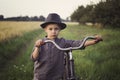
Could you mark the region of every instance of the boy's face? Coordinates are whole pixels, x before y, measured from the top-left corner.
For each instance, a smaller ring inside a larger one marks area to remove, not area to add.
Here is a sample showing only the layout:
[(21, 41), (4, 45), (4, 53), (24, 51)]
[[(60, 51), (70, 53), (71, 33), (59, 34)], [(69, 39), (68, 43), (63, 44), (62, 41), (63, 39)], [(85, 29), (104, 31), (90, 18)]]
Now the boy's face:
[(51, 39), (52, 39), (56, 38), (59, 34), (60, 30), (60, 27), (56, 24), (50, 24), (46, 26), (45, 29), (44, 29), (47, 34), (47, 37)]

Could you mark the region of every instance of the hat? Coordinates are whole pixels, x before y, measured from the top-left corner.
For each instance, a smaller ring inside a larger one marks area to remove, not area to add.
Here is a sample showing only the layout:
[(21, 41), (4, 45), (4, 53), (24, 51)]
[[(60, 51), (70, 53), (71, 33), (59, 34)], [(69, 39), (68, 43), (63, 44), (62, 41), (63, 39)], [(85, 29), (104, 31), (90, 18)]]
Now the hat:
[(61, 22), (61, 19), (59, 15), (55, 13), (50, 13), (52, 14), (49, 14), (45, 21), (45, 22), (40, 25), (42, 28), (45, 28), (47, 25), (52, 23), (53, 24), (58, 24), (60, 26), (61, 30), (66, 28), (66, 24)]

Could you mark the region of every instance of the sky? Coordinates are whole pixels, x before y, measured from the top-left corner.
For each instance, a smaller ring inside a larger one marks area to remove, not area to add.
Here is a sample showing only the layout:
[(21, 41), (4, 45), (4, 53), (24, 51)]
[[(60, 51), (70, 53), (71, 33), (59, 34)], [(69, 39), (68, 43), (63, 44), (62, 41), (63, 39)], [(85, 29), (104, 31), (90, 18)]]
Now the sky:
[(23, 16), (27, 16), (32, 17), (32, 16), (36, 16), (40, 17), (38, 16), (43, 15), (44, 17), (48, 17), (46, 16), (50, 13), (58, 13), (61, 17), (61, 18), (65, 19), (71, 15), (78, 7), (79, 6), (84, 5), (82, 6), (90, 5), (92, 2), (92, 4), (96, 4), (99, 3), (100, 0), (0, 0), (0, 15), (4, 15), (4, 18), (9, 17)]

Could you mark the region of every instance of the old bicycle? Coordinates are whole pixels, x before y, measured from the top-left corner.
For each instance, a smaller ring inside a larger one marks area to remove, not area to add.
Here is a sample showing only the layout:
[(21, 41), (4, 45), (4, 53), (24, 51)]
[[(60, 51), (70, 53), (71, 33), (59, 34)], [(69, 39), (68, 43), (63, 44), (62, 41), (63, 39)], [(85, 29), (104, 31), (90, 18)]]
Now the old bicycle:
[(74, 60), (72, 54), (72, 50), (77, 50), (82, 48), (82, 47), (88, 39), (95, 39), (95, 37), (93, 36), (89, 36), (85, 38), (84, 38), (80, 46), (76, 47), (62, 48), (57, 45), (54, 41), (50, 40), (46, 40), (43, 42), (48, 43), (49, 43), (49, 42), (54, 44), (59, 50), (65, 51), (65, 75), (63, 80), (78, 80), (80, 79), (75, 76), (74, 65)]

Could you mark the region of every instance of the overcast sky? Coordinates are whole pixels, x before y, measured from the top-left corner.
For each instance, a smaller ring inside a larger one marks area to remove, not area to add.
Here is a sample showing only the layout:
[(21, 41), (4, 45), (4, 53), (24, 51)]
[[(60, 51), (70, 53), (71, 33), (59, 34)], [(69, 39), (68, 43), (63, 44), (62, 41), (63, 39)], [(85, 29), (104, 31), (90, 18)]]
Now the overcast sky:
[(34, 16), (38, 16), (42, 15), (46, 17), (49, 13), (57, 13), (64, 19), (66, 19), (66, 17), (70, 16), (74, 11), (75, 10), (79, 7), (78, 6), (82, 5), (86, 6), (88, 3), (88, 5), (92, 3), (96, 4), (101, 0), (0, 0), (0, 13), (2, 16), (3, 14), (6, 19), (6, 17), (21, 16), (30, 16), (28, 17)]

